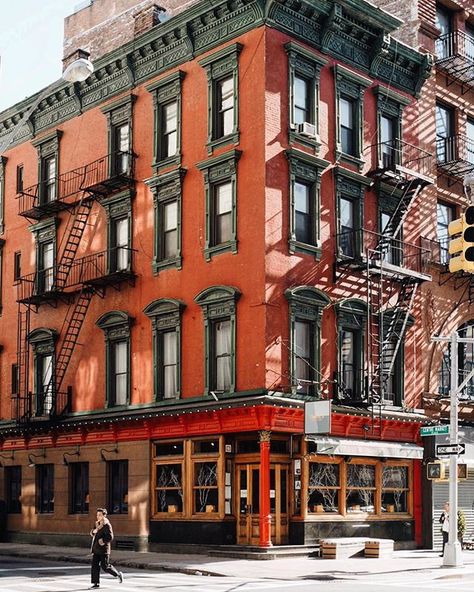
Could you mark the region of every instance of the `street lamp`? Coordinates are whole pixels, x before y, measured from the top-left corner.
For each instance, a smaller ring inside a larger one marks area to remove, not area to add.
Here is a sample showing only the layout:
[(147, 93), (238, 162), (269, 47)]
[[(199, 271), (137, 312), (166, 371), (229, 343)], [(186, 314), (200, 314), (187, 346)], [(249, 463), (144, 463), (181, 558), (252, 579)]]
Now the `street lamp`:
[(91, 61), (85, 57), (80, 57), (69, 64), (63, 73), (61, 79), (52, 83), (41, 92), (39, 94), (33, 103), (13, 129), (9, 135), (0, 142), (0, 158), (3, 154), (15, 140), (23, 126), (29, 119), (41, 102), (54, 87), (64, 81), (72, 83), (82, 82), (88, 78), (94, 71), (94, 67)]

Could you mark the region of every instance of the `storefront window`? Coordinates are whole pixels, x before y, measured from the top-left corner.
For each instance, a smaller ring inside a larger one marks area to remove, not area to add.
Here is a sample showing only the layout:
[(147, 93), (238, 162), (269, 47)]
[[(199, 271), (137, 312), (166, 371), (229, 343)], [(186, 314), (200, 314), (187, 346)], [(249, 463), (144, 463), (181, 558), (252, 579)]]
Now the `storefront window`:
[(309, 485), (308, 498), (308, 512), (313, 513), (321, 513), (325, 512), (334, 513), (339, 513), (340, 487), (340, 468), (338, 464), (326, 463), (317, 463), (311, 462), (309, 465), (309, 472), (308, 481)]
[(194, 467), (194, 513), (214, 513), (218, 511), (218, 485), (217, 462), (195, 462)]
[(375, 513), (374, 503), (375, 485), (375, 466), (364, 464), (348, 464), (347, 469), (346, 508), (348, 513)]
[(384, 466), (382, 472), (382, 488), (381, 511), (389, 513), (408, 513), (408, 466)]
[(182, 464), (164, 464), (158, 466), (156, 472), (156, 512), (179, 513), (183, 512)]

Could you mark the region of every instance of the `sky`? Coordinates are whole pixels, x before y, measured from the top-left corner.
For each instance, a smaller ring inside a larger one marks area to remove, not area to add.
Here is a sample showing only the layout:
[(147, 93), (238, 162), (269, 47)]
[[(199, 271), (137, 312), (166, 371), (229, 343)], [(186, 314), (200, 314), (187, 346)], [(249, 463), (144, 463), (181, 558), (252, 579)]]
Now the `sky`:
[(59, 78), (62, 71), (62, 50), (64, 18), (73, 13), (76, 6), (81, 4), (80, 0), (0, 0), (2, 5), (0, 24), (0, 112), (45, 87)]

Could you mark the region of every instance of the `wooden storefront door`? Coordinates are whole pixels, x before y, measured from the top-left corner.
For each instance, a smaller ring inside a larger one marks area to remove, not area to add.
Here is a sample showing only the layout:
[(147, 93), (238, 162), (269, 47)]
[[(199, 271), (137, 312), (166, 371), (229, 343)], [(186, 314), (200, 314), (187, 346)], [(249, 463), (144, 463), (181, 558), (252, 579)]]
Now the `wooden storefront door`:
[[(258, 545), (260, 533), (260, 515), (259, 511), (260, 497), (260, 468), (258, 464), (237, 464), (236, 469), (236, 478), (238, 509), (238, 521), (237, 536), (238, 544), (245, 545)], [(284, 464), (270, 464), (270, 506), (272, 523), (271, 528), (271, 539), (273, 544), (277, 545), (286, 544), (288, 540), (288, 466)]]

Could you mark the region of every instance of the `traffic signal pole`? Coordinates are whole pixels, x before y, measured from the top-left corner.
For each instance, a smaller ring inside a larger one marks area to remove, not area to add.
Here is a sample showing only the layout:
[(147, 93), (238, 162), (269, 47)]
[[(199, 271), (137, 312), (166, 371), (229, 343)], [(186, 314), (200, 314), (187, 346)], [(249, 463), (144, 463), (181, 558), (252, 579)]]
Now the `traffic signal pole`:
[[(474, 375), (474, 370), (472, 370), (462, 383), (458, 385), (458, 344), (469, 343), (474, 345), (474, 338), (460, 338), (456, 330), (449, 336), (441, 336), (433, 337), (431, 341), (438, 342), (450, 342), (450, 362), (451, 366), (450, 379), (450, 444), (458, 445), (458, 395), (471, 379)], [(461, 544), (458, 539), (457, 528), (458, 500), (458, 454), (450, 454), (449, 489), (449, 538), (445, 548), (443, 560), (443, 565), (447, 567), (458, 567), (463, 566), (462, 549)]]

